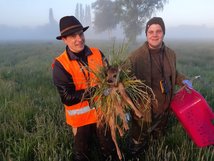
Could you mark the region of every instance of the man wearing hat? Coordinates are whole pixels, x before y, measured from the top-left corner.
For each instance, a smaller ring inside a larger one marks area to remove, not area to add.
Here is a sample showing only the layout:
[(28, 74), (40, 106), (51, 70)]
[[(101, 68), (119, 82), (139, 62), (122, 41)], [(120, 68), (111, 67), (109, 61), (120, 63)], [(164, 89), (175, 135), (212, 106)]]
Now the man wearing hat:
[(145, 147), (146, 140), (151, 136), (157, 138), (164, 133), (166, 127), (170, 112), (169, 113), (170, 102), (172, 98), (173, 92), (175, 88), (175, 85), (183, 86), (185, 84), (191, 86), (191, 81), (186, 80), (185, 76), (179, 73), (176, 69), (176, 56), (175, 52), (171, 49), (167, 47), (163, 41), (165, 34), (165, 25), (163, 19), (160, 17), (152, 17), (147, 23), (145, 28), (145, 32), (147, 40), (144, 44), (137, 49), (131, 53), (127, 60), (128, 64), (129, 64), (132, 71), (139, 80), (145, 81), (146, 85), (151, 87), (156, 97), (156, 101), (152, 101), (152, 107), (150, 112), (143, 114), (145, 115), (143, 119), (144, 123), (144, 128), (142, 131), (142, 121), (137, 119), (133, 115), (132, 126), (132, 130), (130, 130), (130, 135), (132, 139), (130, 145), (129, 144), (133, 156)]
[(84, 32), (90, 27), (83, 27), (81, 23), (73, 16), (65, 16), (60, 19), (60, 36), (56, 37), (57, 40), (62, 40), (66, 46), (65, 50), (56, 58), (53, 64), (53, 80), (61, 98), (61, 101), (65, 107), (66, 123), (72, 127), (73, 139), (73, 161), (88, 161), (92, 160), (90, 154), (91, 149), (91, 145), (95, 145), (95, 143), (92, 143), (93, 139), (97, 138), (99, 143), (101, 152), (105, 158), (99, 160), (104, 160), (108, 157), (114, 158), (116, 156), (117, 161), (117, 157), (115, 149), (114, 144), (111, 138), (110, 132), (105, 129), (100, 127), (98, 129), (96, 125), (97, 119), (97, 111), (89, 104), (89, 100), (91, 96), (96, 89), (96, 79), (95, 72), (99, 70), (103, 66), (108, 63), (104, 60), (104, 56), (100, 50), (96, 48), (91, 48), (85, 45), (85, 41)]

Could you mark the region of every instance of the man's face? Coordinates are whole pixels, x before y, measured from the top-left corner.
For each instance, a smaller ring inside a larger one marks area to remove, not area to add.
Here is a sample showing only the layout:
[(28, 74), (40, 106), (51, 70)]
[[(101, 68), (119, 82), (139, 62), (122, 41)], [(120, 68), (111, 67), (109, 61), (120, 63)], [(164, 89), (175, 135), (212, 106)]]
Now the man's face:
[(62, 38), (62, 39), (66, 45), (68, 45), (69, 48), (72, 52), (77, 53), (81, 52), (84, 48), (85, 43), (85, 39), (84, 35), (83, 30), (81, 30), (73, 34)]
[(152, 24), (148, 29), (147, 34), (147, 38), (148, 44), (151, 49), (157, 49), (161, 47), (163, 41), (163, 37), (164, 37), (163, 31), (160, 25), (158, 24)]

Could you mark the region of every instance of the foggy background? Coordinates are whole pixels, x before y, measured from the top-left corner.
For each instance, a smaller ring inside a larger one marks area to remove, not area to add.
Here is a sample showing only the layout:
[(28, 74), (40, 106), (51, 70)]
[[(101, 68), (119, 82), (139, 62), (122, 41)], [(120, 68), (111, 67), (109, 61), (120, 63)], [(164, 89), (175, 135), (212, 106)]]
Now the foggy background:
[[(83, 26), (91, 26), (85, 33), (87, 39), (107, 39), (111, 38), (120, 39), (124, 39), (124, 35), (123, 31), (119, 25), (113, 30), (111, 32), (111, 36), (109, 36), (109, 32), (105, 31), (105, 32), (96, 33), (93, 23), (93, 17), (94, 19), (93, 10), (90, 5), (97, 0), (38, 0), (34, 2), (30, 0), (0, 0), (1, 9), (0, 12), (0, 41), (9, 41), (32, 40), (46, 40), (57, 41), (55, 37), (59, 35), (59, 28), (58, 23), (60, 18), (66, 15), (75, 15), (76, 4), (82, 5), (83, 9), (90, 6), (91, 22), (82, 22)], [(165, 38), (170, 39), (182, 39), (205, 40), (214, 39), (214, 14), (212, 10), (214, 6), (214, 0), (169, 0), (164, 6), (163, 10), (157, 12), (152, 15), (155, 16), (159, 16), (163, 18), (166, 26), (166, 33)], [(144, 29), (142, 33), (136, 38), (145, 38)]]

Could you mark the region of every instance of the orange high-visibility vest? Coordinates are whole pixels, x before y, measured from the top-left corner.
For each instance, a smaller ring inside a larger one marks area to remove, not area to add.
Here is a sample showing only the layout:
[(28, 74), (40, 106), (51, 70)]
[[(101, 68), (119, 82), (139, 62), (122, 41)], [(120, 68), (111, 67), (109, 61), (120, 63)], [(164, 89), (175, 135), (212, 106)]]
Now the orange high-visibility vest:
[[(88, 56), (88, 66), (86, 67), (82, 64), (77, 62), (77, 60), (71, 60), (69, 59), (66, 51), (63, 52), (60, 56), (56, 58), (62, 65), (67, 72), (72, 76), (74, 85), (75, 85), (75, 90), (84, 90), (88, 88), (89, 86), (92, 87), (96, 85), (96, 81), (97, 79), (95, 75), (103, 65), (102, 56), (99, 50), (95, 48), (89, 48), (92, 52), (92, 54)], [(78, 127), (86, 125), (97, 122), (97, 113), (95, 108), (91, 108), (88, 101), (83, 101), (76, 104), (70, 106), (64, 105), (65, 107), (66, 122), (73, 127)]]

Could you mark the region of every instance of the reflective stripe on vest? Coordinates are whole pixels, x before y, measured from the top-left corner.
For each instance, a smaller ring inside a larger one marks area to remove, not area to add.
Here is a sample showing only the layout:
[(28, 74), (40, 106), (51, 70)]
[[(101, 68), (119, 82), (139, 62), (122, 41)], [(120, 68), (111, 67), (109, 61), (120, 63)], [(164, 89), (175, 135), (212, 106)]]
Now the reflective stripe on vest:
[(79, 115), (90, 111), (92, 109), (88, 106), (84, 107), (80, 108), (82, 109), (68, 110), (67, 111), (70, 116), (75, 115)]
[[(95, 107), (91, 109), (88, 101), (84, 101), (78, 103), (71, 106), (63, 105), (65, 106), (66, 120), (67, 124), (71, 125), (73, 127), (78, 127), (97, 122), (97, 115)], [(88, 88), (88, 84), (87, 80), (82, 70), (86, 70), (84, 72), (88, 72), (88, 71), (79, 65), (76, 60), (69, 60), (69, 59), (67, 54), (65, 50), (60, 56), (56, 58), (61, 64), (68, 73), (72, 76), (73, 82), (75, 86), (75, 90), (84, 90)], [(103, 66), (102, 57), (102, 56), (98, 49), (94, 48), (90, 48), (92, 52), (92, 54), (88, 56), (88, 65), (91, 72), (88, 74), (90, 81), (90, 86), (95, 86), (96, 84), (96, 77), (94, 73), (98, 72), (99, 68)]]

